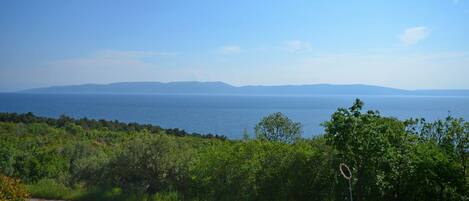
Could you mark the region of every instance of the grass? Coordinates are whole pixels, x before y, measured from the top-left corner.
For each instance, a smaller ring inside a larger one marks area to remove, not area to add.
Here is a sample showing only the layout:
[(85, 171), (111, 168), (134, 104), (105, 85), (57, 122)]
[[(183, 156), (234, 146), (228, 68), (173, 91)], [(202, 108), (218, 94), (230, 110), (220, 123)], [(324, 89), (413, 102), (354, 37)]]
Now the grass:
[(97, 188), (89, 191), (84, 195), (77, 200), (96, 201), (176, 201), (180, 200), (176, 192), (163, 192), (157, 193), (153, 195), (145, 194), (129, 193), (125, 193), (119, 188), (113, 188), (111, 189), (107, 188), (101, 189)]
[(123, 192), (121, 188), (113, 188), (101, 187), (89, 189), (82, 187), (69, 188), (62, 184), (55, 181), (51, 179), (43, 179), (38, 182), (33, 184), (27, 185), (27, 190), (31, 193), (32, 197), (36, 198), (49, 199), (56, 199), (78, 201), (175, 201), (180, 200), (178, 194), (175, 192), (160, 192), (153, 195), (146, 194), (128, 193)]
[(36, 183), (32, 184), (26, 186), (28, 190), (32, 197), (38, 198), (49, 199), (56, 199), (73, 200), (77, 200), (81, 197), (82, 197), (85, 192), (86, 191), (82, 188), (78, 188), (78, 187), (74, 189), (69, 188), (64, 185), (59, 183), (54, 180), (50, 179), (42, 179)]

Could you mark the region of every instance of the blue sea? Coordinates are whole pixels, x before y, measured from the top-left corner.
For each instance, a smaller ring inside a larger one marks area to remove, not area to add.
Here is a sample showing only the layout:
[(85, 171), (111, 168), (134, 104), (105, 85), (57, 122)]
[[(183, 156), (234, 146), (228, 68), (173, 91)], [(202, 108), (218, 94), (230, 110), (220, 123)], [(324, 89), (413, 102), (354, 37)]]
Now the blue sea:
[(168, 128), (180, 128), (190, 132), (220, 134), (232, 138), (240, 138), (245, 128), (252, 134), (254, 126), (265, 115), (275, 112), (282, 112), (295, 121), (301, 122), (303, 126), (303, 137), (309, 137), (323, 133), (324, 129), (319, 125), (323, 122), (329, 120), (332, 113), (340, 107), (349, 107), (357, 97), (365, 101), (365, 109), (379, 110), (382, 115), (395, 117), (402, 119), (421, 117), (432, 120), (445, 118), (449, 114), (469, 120), (469, 97), (430, 97), (408, 96), (222, 96), (200, 95), (94, 95), (50, 94), (34, 94), (0, 93), (0, 112), (32, 112), (39, 116), (57, 117), (63, 114), (78, 118), (84, 117), (100, 119), (117, 120), (127, 122), (149, 123)]

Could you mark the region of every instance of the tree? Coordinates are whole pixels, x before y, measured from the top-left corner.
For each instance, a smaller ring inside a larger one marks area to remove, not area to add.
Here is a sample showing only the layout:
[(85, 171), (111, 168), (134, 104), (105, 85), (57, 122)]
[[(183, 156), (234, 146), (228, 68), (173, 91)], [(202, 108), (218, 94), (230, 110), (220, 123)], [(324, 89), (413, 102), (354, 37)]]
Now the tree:
[(268, 115), (263, 118), (255, 127), (255, 133), (257, 138), (263, 140), (284, 142), (287, 143), (293, 143), (297, 141), (301, 136), (301, 131), (302, 125), (298, 122), (294, 122), (286, 116), (279, 112)]
[(192, 153), (192, 149), (183, 141), (177, 141), (165, 135), (159, 134), (154, 135), (146, 134), (142, 134), (134, 137), (124, 144), (122, 152), (118, 154), (116, 158), (112, 159), (108, 165), (107, 169), (108, 177), (114, 184), (129, 192), (143, 192), (153, 194), (157, 192), (165, 191), (173, 189), (184, 189), (187, 164)]
[[(433, 123), (425, 123), (418, 125), (419, 121), (413, 120), (401, 121), (395, 118), (383, 117), (376, 111), (362, 112), (363, 102), (357, 99), (352, 107), (347, 109), (341, 108), (333, 114), (330, 121), (324, 123), (326, 132), (325, 137), (328, 143), (338, 150), (338, 158), (350, 166), (354, 176), (354, 200), (463, 200), (467, 200), (467, 187), (465, 187), (464, 172), (463, 144), (468, 142), (464, 136), (463, 120), (456, 120), (449, 118), (445, 121), (437, 121)], [(347, 192), (344, 188), (341, 192)], [(420, 131), (417, 127), (422, 127)]]
[(384, 149), (387, 144), (383, 135), (387, 131), (393, 131), (389, 127), (392, 120), (387, 120), (381, 117), (378, 112), (370, 111), (362, 114), (363, 102), (357, 99), (353, 105), (349, 109), (340, 108), (331, 116), (331, 120), (324, 123), (326, 133), (325, 136), (328, 143), (336, 148), (339, 152), (338, 157), (350, 166), (353, 172), (354, 178), (354, 200), (361, 200), (365, 197), (372, 200), (379, 198), (376, 176), (377, 171), (375, 168), (379, 161), (378, 157), (383, 154), (386, 153)]

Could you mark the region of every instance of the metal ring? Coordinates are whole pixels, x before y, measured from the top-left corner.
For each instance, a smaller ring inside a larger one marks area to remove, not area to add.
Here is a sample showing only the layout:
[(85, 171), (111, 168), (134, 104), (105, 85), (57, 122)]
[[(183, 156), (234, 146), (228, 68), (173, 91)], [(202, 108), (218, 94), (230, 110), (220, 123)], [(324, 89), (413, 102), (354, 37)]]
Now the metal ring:
[[(341, 163), (339, 167), (339, 169), (341, 173), (345, 179), (350, 180), (352, 178), (352, 174), (349, 167), (346, 164), (342, 163)], [(345, 169), (348, 174), (349, 175), (345, 174), (345, 173), (343, 169), (344, 166), (345, 168)]]

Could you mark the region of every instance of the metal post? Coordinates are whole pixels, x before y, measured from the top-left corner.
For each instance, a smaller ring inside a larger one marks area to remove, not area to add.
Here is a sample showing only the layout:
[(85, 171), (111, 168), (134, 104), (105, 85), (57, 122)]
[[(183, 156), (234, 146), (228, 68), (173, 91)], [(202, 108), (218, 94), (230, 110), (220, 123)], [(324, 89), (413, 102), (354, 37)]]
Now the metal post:
[(349, 186), (350, 200), (353, 201), (352, 192), (351, 180), (349, 178), (348, 180)]
[(342, 163), (339, 165), (339, 169), (343, 177), (348, 180), (349, 186), (350, 201), (353, 201), (352, 192), (352, 186), (351, 182), (352, 174), (349, 167), (346, 164)]

